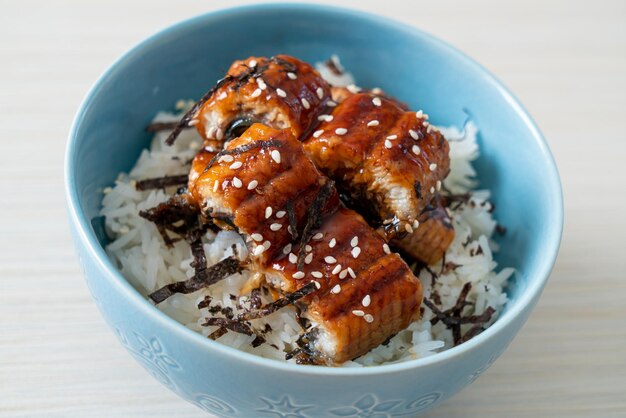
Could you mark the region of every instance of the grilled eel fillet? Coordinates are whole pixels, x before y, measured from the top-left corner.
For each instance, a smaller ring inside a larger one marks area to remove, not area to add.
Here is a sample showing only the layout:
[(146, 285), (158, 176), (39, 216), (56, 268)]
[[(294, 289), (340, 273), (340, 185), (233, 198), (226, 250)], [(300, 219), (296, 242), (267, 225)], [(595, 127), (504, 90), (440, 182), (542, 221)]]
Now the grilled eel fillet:
[(440, 207), (437, 213), (447, 216), (432, 217), (427, 215), (435, 212), (425, 210), (436, 195), (449, 171), (449, 145), (439, 131), (430, 125), (422, 113), (408, 111), (405, 106), (386, 96), (369, 93), (352, 94), (344, 89), (333, 89), (333, 96), (342, 102), (329, 113), (332, 118), (324, 118), (313, 134), (305, 140), (305, 150), (320, 170), (335, 181), (358, 205), (369, 204), (369, 212), (376, 213), (383, 223), (384, 236), (404, 252), (429, 264), (436, 262), (441, 258), (454, 237), (454, 231), (445, 211), (438, 200), (434, 203)]
[(197, 130), (207, 140), (223, 140), (238, 136), (255, 121), (281, 129), (287, 129), (298, 139), (307, 134), (330, 100), (330, 87), (313, 67), (306, 63), (288, 55), (278, 55), (270, 58), (260, 57), (251, 57), (241, 61), (235, 61), (231, 66), (225, 78), (219, 81), (206, 102), (200, 107), (195, 116)]
[(336, 365), (364, 354), (407, 326), (419, 317), (422, 292), (420, 283), (399, 255), (391, 252), (382, 237), (373, 230), (359, 214), (341, 206), (333, 182), (320, 173), (289, 130), (281, 131), (255, 123), (240, 137), (231, 141), (224, 150), (212, 157), (207, 167), (190, 186), (190, 192), (204, 214), (223, 227), (236, 229), (247, 240), (254, 268), (266, 275), (270, 284), (283, 293), (293, 292), (314, 281), (317, 290), (297, 302), (303, 317), (311, 322), (308, 337), (308, 349), (313, 362)]

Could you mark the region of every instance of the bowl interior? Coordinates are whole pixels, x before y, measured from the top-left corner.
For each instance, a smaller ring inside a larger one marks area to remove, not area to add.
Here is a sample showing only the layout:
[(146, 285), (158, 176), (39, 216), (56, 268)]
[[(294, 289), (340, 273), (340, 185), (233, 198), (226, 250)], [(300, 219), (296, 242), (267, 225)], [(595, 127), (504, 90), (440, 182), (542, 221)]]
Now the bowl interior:
[(435, 124), (462, 126), (468, 116), (478, 125), (481, 156), (477, 164), (481, 187), (492, 189), (497, 219), (508, 229), (496, 258), (501, 265), (517, 268), (516, 283), (510, 290), (509, 310), (518, 303), (524, 289), (534, 284), (540, 288), (556, 254), (562, 223), (560, 186), (552, 158), (538, 131), (519, 104), (484, 70), (463, 55), (437, 40), (412, 28), (358, 12), (307, 5), (275, 5), (271, 7), (256, 6), (215, 13), (190, 20), (159, 33), (132, 50), (106, 72), (87, 98), (77, 118), (71, 138), (67, 164), (70, 195), (89, 236), (103, 244), (107, 241), (98, 222), (102, 188), (111, 185), (119, 172), (129, 170), (151, 137), (143, 130), (158, 110), (170, 109), (179, 98), (198, 98), (223, 75), (233, 60), (253, 55), (289, 54), (311, 62), (323, 60), (332, 54), (339, 55), (344, 65), (363, 87), (379, 87), (409, 104), (414, 109), (423, 109)]

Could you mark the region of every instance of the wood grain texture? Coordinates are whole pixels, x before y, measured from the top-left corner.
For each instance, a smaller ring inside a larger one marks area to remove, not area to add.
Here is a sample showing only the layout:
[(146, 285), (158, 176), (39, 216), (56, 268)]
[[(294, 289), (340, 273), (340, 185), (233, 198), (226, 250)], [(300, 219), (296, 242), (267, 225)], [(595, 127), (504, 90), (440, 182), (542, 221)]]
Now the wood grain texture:
[[(470, 387), (426, 416), (431, 417), (626, 417), (626, 265), (623, 240), (626, 233), (626, 137), (624, 126), (626, 103), (626, 3), (622, 0), (593, 2), (528, 0), (523, 2), (474, 1), (418, 2), (345, 1), (344, 4), (393, 17), (419, 27), (454, 44), (494, 72), (526, 105), (549, 141), (561, 173), (565, 195), (566, 224), (560, 255), (548, 286), (530, 320), (501, 359)], [(2, 1), (0, 5), (0, 103), (2, 151), (0, 157), (0, 417), (199, 417), (205, 415), (161, 386), (127, 355), (103, 322), (89, 296), (76, 263), (65, 218), (62, 166), (66, 137), (74, 113), (90, 85), (109, 63), (132, 45), (170, 23), (218, 7), (241, 2), (155, 1), (121, 1), (91, 2), (67, 1)]]

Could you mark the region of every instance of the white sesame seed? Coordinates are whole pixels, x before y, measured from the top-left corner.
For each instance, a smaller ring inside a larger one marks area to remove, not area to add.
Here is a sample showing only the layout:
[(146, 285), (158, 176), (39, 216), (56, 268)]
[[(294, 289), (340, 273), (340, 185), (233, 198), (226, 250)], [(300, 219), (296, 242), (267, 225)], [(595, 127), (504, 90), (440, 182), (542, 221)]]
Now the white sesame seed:
[(442, 182), (439, 180), (437, 180), (436, 185), (436, 190), (439, 191), (441, 190)]
[(413, 226), (414, 231), (416, 228), (417, 230), (420, 224), (418, 220), (414, 220), (413, 223), (412, 228)]
[(223, 130), (218, 128), (216, 131), (216, 139), (218, 140), (222, 140), (224, 135), (224, 134)]
[(275, 232), (281, 229), (283, 225), (278, 223), (273, 223), (270, 225), (270, 229)]
[(314, 132), (313, 135), (314, 138), (318, 138), (322, 135), (324, 131), (322, 130), (318, 130)]
[(267, 240), (263, 242), (263, 246), (265, 249), (266, 250), (270, 248), (271, 246), (271, 242)]
[(340, 272), (341, 270), (341, 266), (342, 268), (341, 264), (337, 264), (332, 271), (332, 274), (336, 274)]
[(259, 242), (263, 241), (263, 236), (260, 234), (258, 233), (254, 233), (249, 236), (253, 239), (253, 240)]
[(248, 64), (249, 67), (252, 68), (256, 67), (257, 63), (257, 61), (255, 60), (251, 60)]
[(267, 85), (262, 78), (256, 78), (257, 84), (261, 90), (265, 90), (267, 87)]
[(226, 180), (222, 183), (222, 189), (225, 190), (228, 186), (229, 182), (230, 181)]
[(285, 254), (285, 255), (290, 253), (292, 248), (292, 244), (290, 243), (288, 243), (283, 249), (283, 254)]
[(355, 94), (359, 93), (362, 89), (357, 86), (354, 84), (349, 84), (346, 88), (348, 91), (354, 94)]
[(409, 130), (409, 134), (414, 140), (418, 140), (419, 139), (419, 135), (418, 134), (415, 130), (411, 129)]
[(283, 90), (279, 88), (277, 88), (276, 91), (277, 95), (284, 98), (285, 96), (286, 98), (286, 92)]
[(297, 260), (297, 256), (293, 253), (290, 253), (288, 257), (290, 263), (295, 264), (296, 264)]
[(432, 162), (429, 166), (429, 170), (431, 171), (435, 171), (437, 168), (437, 164), (433, 163)]
[(387, 139), (392, 140), (398, 139), (397, 138), (398, 136), (394, 134), (395, 135), (391, 135), (387, 136)]
[(368, 323), (372, 323), (374, 321), (374, 317), (370, 314), (366, 314), (365, 316), (364, 314), (364, 320)]
[(356, 315), (354, 316), (363, 317), (365, 315), (364, 311), (360, 310), (352, 310), (352, 314)]
[(325, 114), (318, 116), (318, 120), (323, 121), (329, 122), (333, 120), (335, 118), (331, 115)]
[(237, 188), (241, 188), (243, 184), (241, 180), (237, 177), (233, 177), (232, 181), (234, 186)]
[(410, 224), (406, 223), (405, 226), (405, 228), (406, 232), (411, 233), (413, 233), (413, 230)]
[(313, 282), (316, 288), (319, 289), (321, 288), (321, 284), (318, 282), (314, 280)]
[(345, 128), (337, 128), (335, 131), (336, 134), (339, 135), (344, 135), (349, 131)]
[(329, 100), (326, 102), (327, 106), (332, 107), (338, 106), (337, 105), (337, 103), (331, 100)]
[(414, 145), (412, 147), (412, 152), (416, 155), (420, 155), (421, 151), (419, 147), (420, 146)]
[(354, 236), (351, 240), (350, 243), (351, 247), (356, 247), (358, 244), (359, 240), (358, 236)]
[(435, 191), (435, 187), (433, 186), (431, 186), (430, 191), (430, 192), (432, 195)]
[(381, 106), (382, 103), (380, 98), (379, 97), (375, 97), (372, 99), (372, 103), (376, 106)]
[(348, 274), (348, 270), (346, 269), (344, 270), (342, 270), (339, 275), (339, 279), (345, 279)]
[(312, 251), (312, 246), (307, 244), (306, 246), (305, 244), (305, 252), (307, 252), (307, 253)]
[(332, 256), (326, 256), (324, 259), (324, 261), (328, 264), (335, 264), (337, 260)]
[(253, 254), (256, 256), (258, 256), (262, 254), (265, 250), (265, 249), (263, 245), (257, 245), (254, 249)]
[(423, 126), (427, 127), (430, 126), (430, 123), (426, 121), (424, 121), (422, 122)]
[(386, 254), (390, 254), (391, 252), (390, 248), (389, 248), (388, 244), (384, 243), (383, 246), (383, 250), (385, 253)]
[(390, 149), (392, 148), (392, 144), (390, 140), (386, 139), (384, 142), (384, 144), (385, 148)]
[(430, 133), (434, 131), (438, 131), (437, 130), (433, 125), (429, 125), (427, 128), (427, 133)]
[(218, 95), (217, 100), (222, 100), (226, 98), (227, 97), (227, 93), (226, 92), (222, 92)]
[(292, 72), (288, 72), (287, 75), (290, 79), (294, 80), (297, 79), (297, 75), (296, 74)]
[(265, 219), (269, 219), (271, 216), (273, 211), (271, 207), (269, 205), (265, 210)]
[(227, 155), (224, 155), (219, 158), (219, 162), (224, 162), (228, 163), (233, 161), (234, 159), (235, 158), (231, 155), (225, 154)]
[(379, 121), (377, 120), (372, 120), (367, 123), (368, 128), (369, 127), (379, 126), (377, 125), (379, 125)]
[(215, 180), (213, 188), (213, 192), (217, 192), (219, 185), (219, 184), (218, 180)]
[(351, 267), (349, 267), (347, 268), (348, 272), (353, 279), (356, 278), (356, 275), (354, 271)]
[(341, 292), (341, 288), (340, 284), (336, 284), (331, 290), (331, 293), (336, 294), (340, 293)]
[(323, 237), (323, 233), (319, 232), (315, 234), (312, 238), (314, 240), (321, 240)]
[(279, 151), (277, 150), (272, 150), (270, 154), (272, 159), (278, 164), (280, 164), (281, 160), (281, 155)]
[(247, 188), (248, 190), (252, 190), (256, 188), (258, 186), (258, 182), (257, 180), (253, 180), (248, 184)]
[(305, 261), (304, 259), (305, 264), (307, 264), (307, 265), (311, 263), (313, 258), (313, 253), (310, 253), (305, 257)]
[(212, 126), (206, 129), (205, 128), (205, 133), (207, 138), (213, 138), (216, 130), (216, 127), (214, 126)]
[(280, 219), (284, 217), (286, 215), (286, 211), (279, 211), (277, 212), (276, 213), (276, 218)]
[(330, 248), (334, 248), (336, 244), (336, 239), (334, 238), (332, 238), (329, 243), (330, 244), (328, 244)]
[(319, 86), (316, 90), (317, 95), (320, 100), (322, 100), (324, 96), (324, 90), (320, 87)]
[(351, 252), (352, 256), (356, 259), (360, 255), (361, 251), (360, 247), (354, 247)]
[(322, 278), (323, 276), (324, 275), (320, 272), (318, 271), (314, 271), (310, 273), (312, 274), (311, 275), (316, 278)]
[(376, 87), (371, 90), (371, 92), (374, 94), (379, 94), (383, 93), (383, 90), (381, 88), (377, 87)]
[(241, 161), (237, 161), (233, 163), (232, 163), (229, 168), (233, 170), (241, 168), (243, 164)]
[(255, 98), (260, 96), (262, 94), (262, 90), (260, 88), (256, 88), (250, 96), (251, 98)]
[(305, 109), (310, 109), (310, 104), (306, 98), (302, 98), (301, 101), (302, 104)]
[(188, 126), (194, 126), (198, 124), (199, 122), (199, 120), (197, 119), (193, 119), (188, 122)]
[(295, 279), (301, 279), (305, 277), (305, 273), (301, 271), (297, 271), (291, 276)]
[(422, 119), (424, 115), (422, 110), (420, 110), (416, 112), (416, 117), (421, 119), (421, 117)]
[(371, 302), (371, 298), (369, 294), (362, 299), (362, 304), (364, 307), (368, 307), (369, 306)]

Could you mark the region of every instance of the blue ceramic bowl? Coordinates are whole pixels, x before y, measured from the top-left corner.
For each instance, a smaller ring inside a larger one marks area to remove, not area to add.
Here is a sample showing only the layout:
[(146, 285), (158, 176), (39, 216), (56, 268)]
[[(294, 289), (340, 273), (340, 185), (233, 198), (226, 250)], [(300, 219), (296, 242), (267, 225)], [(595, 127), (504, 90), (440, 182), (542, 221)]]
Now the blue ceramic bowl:
[[(161, 382), (182, 397), (219, 417), (413, 417), (450, 397), (479, 376), (502, 353), (528, 317), (545, 284), (556, 257), (562, 230), (562, 195), (556, 167), (543, 137), (521, 105), (494, 77), (470, 59), (444, 43), (409, 26), (361, 12), (315, 5), (278, 5), (273, 4), (223, 10), (187, 20), (162, 31), (132, 49), (109, 68), (90, 91), (77, 114), (69, 139), (66, 161), (66, 188), (70, 221), (79, 258), (88, 286), (106, 321), (133, 357)], [(310, 61), (318, 61), (336, 53), (362, 86), (378, 86), (416, 108), (426, 109), (435, 124), (461, 126), (469, 114), (480, 129), (481, 156), (477, 164), (481, 185), (492, 190), (499, 221), (508, 227), (497, 260), (504, 266), (513, 266), (519, 271), (505, 311), (492, 327), (467, 343), (431, 357), (398, 364), (359, 369), (329, 368), (288, 364), (243, 353), (200, 336), (161, 313), (145, 299), (120, 275), (103, 250), (104, 239), (97, 222), (102, 188), (112, 184), (118, 172), (129, 170), (150, 138), (143, 130), (157, 110), (168, 109), (179, 98), (200, 97), (225, 71), (233, 60), (251, 55), (271, 55), (282, 52)]]

